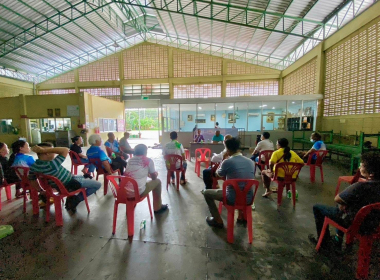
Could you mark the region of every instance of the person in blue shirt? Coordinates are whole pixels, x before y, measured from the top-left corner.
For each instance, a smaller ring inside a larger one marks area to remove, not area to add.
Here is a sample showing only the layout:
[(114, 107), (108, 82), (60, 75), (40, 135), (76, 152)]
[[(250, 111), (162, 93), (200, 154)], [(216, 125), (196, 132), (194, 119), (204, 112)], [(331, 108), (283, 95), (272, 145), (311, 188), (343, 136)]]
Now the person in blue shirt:
[(108, 174), (108, 175), (112, 175), (111, 167), (114, 170), (119, 169), (122, 176), (124, 172), (124, 169), (127, 165), (128, 164), (124, 161), (111, 160), (107, 155), (101, 148), (102, 142), (100, 135), (96, 134), (94, 134), (89, 137), (88, 141), (91, 146), (87, 151), (87, 157), (89, 160), (92, 159), (100, 159), (101, 162), (104, 169)]
[(114, 133), (111, 132), (107, 134), (108, 138), (104, 145), (112, 150), (113, 154), (114, 152), (117, 158), (119, 157), (121, 159), (118, 159), (119, 161), (123, 159), (122, 158), (123, 156), (124, 160), (128, 159), (129, 155), (125, 153), (120, 150), (119, 142), (115, 139), (115, 137)]
[[(326, 146), (324, 142), (322, 140), (322, 135), (317, 132), (315, 132), (311, 134), (311, 139), (309, 140), (313, 143), (314, 143), (312, 147), (303, 157), (303, 158), (306, 163), (310, 154), (316, 151), (322, 151), (326, 150)], [(312, 164), (314, 164), (317, 158), (317, 155), (313, 155), (313, 157), (311, 161)]]
[(212, 143), (215, 144), (220, 143), (218, 142), (223, 142), (224, 140), (224, 139), (223, 135), (221, 135), (219, 130), (216, 130), (216, 132), (212, 139)]

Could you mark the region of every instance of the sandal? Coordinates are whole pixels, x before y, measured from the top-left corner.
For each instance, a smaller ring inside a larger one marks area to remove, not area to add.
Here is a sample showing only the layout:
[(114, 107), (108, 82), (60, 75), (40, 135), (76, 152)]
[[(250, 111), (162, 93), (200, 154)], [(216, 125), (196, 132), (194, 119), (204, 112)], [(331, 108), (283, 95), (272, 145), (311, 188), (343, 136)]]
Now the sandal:
[(187, 182), (187, 180), (180, 180), (180, 184), (183, 185), (185, 185)]
[(167, 209), (168, 211), (168, 204), (164, 204), (166, 205), (162, 205), (161, 209), (160, 209), (156, 211), (153, 212), (156, 214), (160, 214), (166, 211)]
[(267, 198), (274, 192), (271, 191), (269, 192), (267, 192), (262, 195), (263, 198)]
[(223, 223), (217, 223), (213, 217), (206, 217), (206, 221), (209, 226), (217, 228), (222, 228), (224, 227)]

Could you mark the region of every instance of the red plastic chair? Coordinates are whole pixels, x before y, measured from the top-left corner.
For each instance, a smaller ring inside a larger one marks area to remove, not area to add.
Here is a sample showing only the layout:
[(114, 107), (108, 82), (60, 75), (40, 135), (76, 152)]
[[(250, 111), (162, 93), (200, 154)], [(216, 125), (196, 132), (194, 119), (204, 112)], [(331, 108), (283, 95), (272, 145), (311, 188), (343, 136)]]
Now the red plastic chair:
[(11, 186), (15, 184), (15, 183), (8, 184), (5, 179), (5, 177), (2, 185), (0, 185), (0, 211), (2, 210), (1, 195), (1, 189), (5, 189), (6, 196), (8, 201), (11, 201)]
[[(50, 198), (53, 197), (54, 201), (56, 220), (56, 226), (63, 226), (62, 207), (63, 198), (68, 197), (74, 196), (82, 192), (88, 213), (90, 213), (90, 209), (88, 203), (86, 192), (85, 188), (81, 188), (77, 190), (69, 193), (60, 180), (53, 176), (40, 174), (36, 174), (39, 181), (42, 187), (46, 192), (46, 199), (47, 197), (46, 206), (46, 222), (49, 222), (50, 218)], [(56, 188), (51, 187), (51, 183), (55, 184)]]
[(71, 150), (70, 149), (69, 154), (71, 161), (71, 173), (75, 175), (77, 175), (78, 170), (78, 166), (85, 165), (83, 166), (87, 166), (89, 164), (81, 162), (81, 159), (77, 153)]
[[(117, 214), (118, 210), (118, 204), (126, 204), (126, 210), (128, 229), (128, 237), (132, 237), (134, 234), (134, 214), (136, 205), (140, 202), (147, 198), (151, 219), (153, 219), (153, 216), (150, 201), (149, 194), (143, 197), (140, 196), (137, 182), (133, 178), (122, 176), (118, 176), (110, 175), (106, 177), (112, 182), (111, 187), (112, 192), (115, 198), (112, 235), (114, 235), (116, 230)], [(127, 184), (132, 184), (134, 191), (134, 197), (127, 197)], [(115, 179), (119, 179), (119, 184), (117, 183)]]
[(338, 179), (338, 183), (336, 188), (335, 195), (336, 196), (338, 195), (341, 183), (342, 182), (346, 182), (350, 184), (351, 185), (357, 182), (363, 182), (367, 181), (366, 179), (361, 177), (361, 174), (359, 168), (354, 176), (340, 176)]
[[(199, 178), (200, 176), (200, 167), (202, 162), (204, 162), (206, 164), (206, 168), (208, 168), (211, 162), (211, 150), (207, 148), (200, 148), (195, 150), (195, 156), (196, 160), (195, 167), (195, 174), (196, 172)], [(198, 156), (199, 154), (199, 158)]]
[(361, 235), (359, 232), (362, 223), (366, 217), (371, 211), (376, 210), (380, 210), (380, 203), (375, 203), (362, 207), (356, 215), (354, 220), (352, 224), (349, 228), (345, 228), (330, 219), (326, 217), (325, 218), (323, 227), (316, 247), (316, 251), (318, 251), (322, 243), (325, 233), (329, 224), (340, 230), (346, 234), (346, 244), (351, 244), (356, 238), (360, 242), (358, 254), (358, 264), (356, 274), (356, 279), (368, 279), (369, 266), (370, 262), (371, 252), (373, 241), (380, 238), (380, 226), (373, 234), (367, 235)]
[[(324, 160), (328, 153), (328, 151), (327, 150), (323, 150), (321, 151), (317, 151), (313, 152), (310, 154), (309, 155), (307, 163), (305, 163), (305, 166), (309, 166), (310, 168), (310, 178), (311, 182), (315, 182), (315, 179), (316, 167), (318, 167), (320, 168), (321, 178), (322, 183), (324, 182), (323, 169), (322, 165)], [(311, 162), (315, 154), (317, 156), (316, 160), (314, 164)]]
[[(104, 179), (104, 195), (106, 195), (108, 190), (108, 183), (107, 174), (102, 165), (102, 163), (100, 159), (98, 158), (91, 158), (93, 159), (89, 159), (89, 162), (94, 165), (95, 165), (97, 173), (96, 178), (97, 182), (98, 180), (99, 175), (103, 175)], [(113, 170), (110, 166), (112, 174), (117, 173), (120, 175), (120, 171), (119, 169), (115, 170)]]
[[(230, 180), (226, 180), (223, 184), (223, 200), (219, 204), (219, 213), (223, 212), (222, 211), (222, 206), (224, 205), (228, 211), (227, 222), (227, 240), (230, 244), (234, 242), (234, 237), (233, 233), (234, 227), (234, 216), (235, 210), (239, 210), (243, 211), (244, 216), (247, 221), (248, 237), (250, 245), (253, 239), (252, 218), (252, 211), (251, 207), (254, 201), (257, 191), (259, 185), (259, 181), (251, 179), (232, 179)], [(227, 186), (232, 186), (235, 191), (235, 205), (229, 205), (227, 202), (227, 198), (226, 194)], [(251, 202), (247, 205), (247, 192), (254, 186), (253, 198)], [(246, 182), (244, 189), (245, 190), (241, 190), (237, 183)]]
[(21, 180), (20, 184), (23, 189), (23, 213), (27, 212), (26, 211), (26, 202), (28, 199), (27, 195), (27, 191), (29, 191), (30, 196), (32, 200), (33, 214), (34, 215), (38, 215), (39, 213), (38, 198), (38, 191), (34, 188), (32, 187), (28, 178), (29, 171), (29, 167), (23, 167), (15, 166), (17, 167), (12, 167), (17, 175), (20, 179)]
[(221, 180), (225, 181), (227, 179), (224, 177), (217, 177), (212, 175), (215, 174), (216, 170), (219, 168), (220, 164), (221, 163), (212, 163), (212, 166), (211, 171), (213, 183), (212, 185), (212, 189), (217, 189), (218, 187), (218, 181)]
[[(168, 191), (168, 186), (170, 182), (171, 176), (171, 175), (174, 171), (176, 174), (176, 179), (177, 191), (179, 191), (180, 173), (184, 171), (183, 166), (183, 161), (182, 156), (177, 155), (173, 154), (169, 154), (164, 156), (166, 168), (167, 168), (167, 184), (166, 186)], [(180, 163), (180, 167), (178, 170), (177, 167), (177, 163)]]
[(188, 159), (190, 163), (191, 161), (190, 151), (187, 149), (185, 149), (185, 155), (187, 161)]
[[(280, 162), (282, 163), (277, 163), (275, 166), (275, 172), (274, 177), (271, 179), (278, 184), (277, 199), (277, 208), (281, 207), (282, 197), (284, 186), (286, 190), (290, 190), (291, 186), (293, 204), (293, 208), (295, 208), (296, 198), (296, 185), (295, 183), (297, 179), (304, 164), (300, 163), (288, 162)], [(284, 178), (279, 178), (278, 176), (278, 172), (281, 168), (283, 170), (285, 174)], [(293, 176), (295, 173), (297, 177), (293, 178)]]
[[(270, 159), (274, 151), (272, 150), (263, 150), (265, 151), (261, 151), (258, 156), (258, 162), (255, 162), (255, 170), (254, 174), (256, 175), (256, 170), (258, 166), (259, 166), (261, 170), (269, 169)], [(264, 159), (264, 163), (262, 163), (262, 159)]]

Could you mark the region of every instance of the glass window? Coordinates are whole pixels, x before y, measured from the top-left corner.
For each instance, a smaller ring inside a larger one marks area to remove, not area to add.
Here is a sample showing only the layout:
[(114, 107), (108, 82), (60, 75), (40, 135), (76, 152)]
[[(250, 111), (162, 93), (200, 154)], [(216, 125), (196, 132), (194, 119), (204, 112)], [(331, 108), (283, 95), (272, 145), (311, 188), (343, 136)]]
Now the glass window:
[(165, 104), (161, 107), (163, 108), (164, 128), (165, 133), (166, 132), (175, 131), (179, 131), (179, 104)]
[(192, 132), (196, 124), (195, 122), (196, 116), (196, 104), (181, 104), (180, 107), (180, 131), (185, 132)]
[(239, 103), (235, 103), (235, 127), (241, 129), (243, 129), (247, 131), (247, 119), (248, 107), (248, 103), (246, 102), (244, 102)]
[(56, 129), (55, 120), (54, 118), (44, 118), (40, 120), (42, 121), (41, 122), (42, 132), (55, 132)]
[(247, 130), (250, 131), (261, 131), (261, 122), (262, 106), (261, 108), (262, 102), (249, 102), (248, 105), (248, 117), (247, 115), (248, 122), (248, 126)]
[(286, 101), (267, 102), (263, 101), (261, 106), (262, 110), (262, 130), (285, 130), (286, 107)]
[(12, 133), (12, 119), (1, 119), (0, 122), (0, 134), (8, 134)]
[(234, 104), (232, 103), (217, 103), (216, 106), (216, 120), (219, 124), (220, 128), (231, 128), (233, 127), (235, 123), (234, 110)]
[(316, 100), (312, 100), (310, 101), (303, 101), (302, 121), (301, 125), (303, 130), (311, 130), (311, 131), (315, 130), (316, 120), (317, 102)]
[(302, 101), (288, 101), (287, 123), (287, 130), (290, 131), (300, 130), (301, 128), (301, 123), (302, 105)]
[(198, 128), (214, 128), (215, 126), (216, 119), (215, 110), (215, 103), (208, 103), (206, 104), (197, 104), (197, 114), (195, 122), (196, 122)]

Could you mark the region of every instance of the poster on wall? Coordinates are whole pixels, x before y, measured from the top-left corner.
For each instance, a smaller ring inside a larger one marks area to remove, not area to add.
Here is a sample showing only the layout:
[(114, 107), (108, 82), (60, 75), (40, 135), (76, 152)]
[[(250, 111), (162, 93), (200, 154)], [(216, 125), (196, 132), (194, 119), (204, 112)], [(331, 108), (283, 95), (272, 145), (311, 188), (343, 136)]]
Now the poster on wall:
[(124, 119), (117, 119), (117, 131), (120, 132), (124, 132), (125, 130), (125, 123)]
[(53, 117), (53, 109), (47, 109), (47, 113), (48, 117)]
[(274, 123), (274, 113), (268, 113), (266, 121), (268, 123)]
[(187, 119), (188, 122), (192, 122), (193, 120), (193, 115), (189, 115), (188, 114)]
[(55, 108), (55, 117), (61, 117), (61, 115), (60, 108)]
[(77, 117), (81, 116), (79, 114), (79, 106), (77, 105), (68, 105), (67, 108), (67, 116), (70, 117)]

